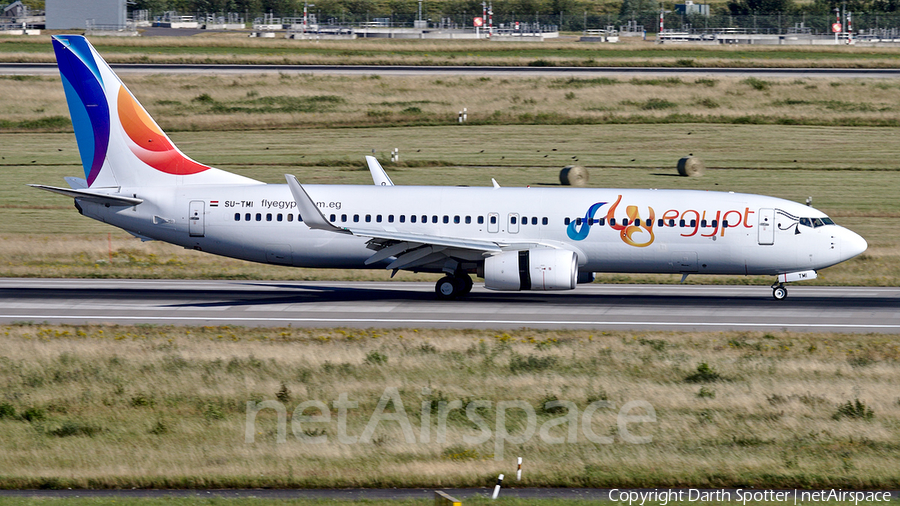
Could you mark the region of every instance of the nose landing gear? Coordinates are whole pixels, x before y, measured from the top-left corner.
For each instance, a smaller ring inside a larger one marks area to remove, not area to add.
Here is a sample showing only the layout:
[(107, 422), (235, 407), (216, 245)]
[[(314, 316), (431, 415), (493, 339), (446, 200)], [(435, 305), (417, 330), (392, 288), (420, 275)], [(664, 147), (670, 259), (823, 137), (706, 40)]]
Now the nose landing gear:
[(777, 283), (772, 286), (773, 290), (773, 296), (775, 299), (780, 301), (785, 299), (787, 296), (787, 290), (782, 283)]

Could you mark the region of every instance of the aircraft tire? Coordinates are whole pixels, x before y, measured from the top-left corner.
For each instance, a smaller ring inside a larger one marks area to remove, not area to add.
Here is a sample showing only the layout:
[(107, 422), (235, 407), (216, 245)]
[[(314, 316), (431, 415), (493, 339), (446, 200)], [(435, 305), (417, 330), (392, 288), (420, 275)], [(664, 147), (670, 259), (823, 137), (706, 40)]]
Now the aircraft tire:
[(787, 296), (787, 291), (785, 287), (781, 286), (778, 286), (773, 289), (773, 296), (775, 299), (780, 301), (785, 299)]
[(438, 298), (444, 300), (449, 300), (460, 296), (463, 290), (463, 282), (458, 278), (450, 276), (445, 276), (436, 283), (435, 292)]
[(474, 283), (470, 276), (466, 274), (462, 275), (457, 278), (462, 282), (462, 289), (459, 295), (462, 296), (468, 295), (471, 291)]

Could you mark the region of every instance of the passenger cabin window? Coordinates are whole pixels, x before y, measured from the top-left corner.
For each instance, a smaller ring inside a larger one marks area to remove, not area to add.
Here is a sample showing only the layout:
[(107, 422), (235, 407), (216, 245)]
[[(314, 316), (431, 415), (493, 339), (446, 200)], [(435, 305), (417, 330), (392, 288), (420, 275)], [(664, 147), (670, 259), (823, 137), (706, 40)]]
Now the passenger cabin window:
[(443, 222), (444, 224), (448, 224), (449, 222), (449, 216), (445, 215), (443, 217)]
[(538, 223), (538, 218), (536, 217), (532, 217), (531, 220), (531, 224), (533, 225), (537, 225)]
[(616, 219), (614, 218), (610, 218), (609, 221), (610, 226), (613, 226), (613, 228), (616, 224)]
[(438, 217), (437, 215), (433, 215), (432, 218), (432, 223), (438, 223)]
[(353, 222), (357, 222), (358, 223), (360, 218), (358, 214), (355, 214), (353, 217)]
[(256, 216), (256, 221), (262, 221), (262, 215), (261, 213), (257, 213)]
[(377, 223), (381, 223), (382, 221), (382, 215), (377, 215), (376, 217), (376, 221)]
[(235, 221), (240, 221), (240, 213), (235, 213), (234, 218)]
[(342, 214), (341, 217), (341, 221), (343, 222), (347, 222), (348, 216), (346, 214)]
[(336, 221), (336, 216), (335, 214), (331, 214), (330, 217), (330, 221), (332, 222)]
[(465, 223), (467, 224), (471, 224), (471, 216), (466, 216), (465, 219)]
[(292, 223), (294, 216), (293, 214), (288, 214), (287, 217), (287, 221)]
[(250, 213), (246, 213), (245, 216), (245, 221), (251, 221), (251, 215)]
[(406, 219), (405, 215), (400, 215), (399, 218), (400, 223), (405, 223)]
[(426, 223), (428, 222), (428, 218), (427, 215), (422, 215), (421, 218), (421, 223)]
[(365, 214), (365, 221), (366, 223), (370, 223), (372, 218), (371, 215), (367, 214), (366, 216)]
[(461, 217), (457, 215), (455, 216), (454, 217), (454, 223), (456, 224), (460, 224), (461, 220)]
[(283, 217), (282, 213), (278, 213), (276, 217), (276, 221), (280, 222), (283, 221)]
[(394, 215), (388, 215), (388, 223), (393, 223), (394, 221)]
[(271, 213), (267, 213), (266, 217), (266, 221), (270, 222), (271, 220), (272, 222), (272, 215)]
[(569, 225), (571, 220), (569, 219), (571, 218), (566, 217), (564, 220), (564, 224), (567, 225)]
[(548, 225), (548, 219), (549, 218), (545, 217), (543, 218), (542, 219), (542, 224), (544, 225)]
[(514, 225), (517, 223), (517, 220), (515, 216), (511, 216), (510, 219), (510, 223)]
[(477, 221), (478, 224), (484, 224), (484, 216), (478, 216)]
[(497, 216), (492, 216), (494, 215), (490, 216), (490, 224), (496, 224), (497, 222)]
[(411, 223), (416, 223), (417, 221), (417, 216), (415, 215), (411, 215), (410, 220)]

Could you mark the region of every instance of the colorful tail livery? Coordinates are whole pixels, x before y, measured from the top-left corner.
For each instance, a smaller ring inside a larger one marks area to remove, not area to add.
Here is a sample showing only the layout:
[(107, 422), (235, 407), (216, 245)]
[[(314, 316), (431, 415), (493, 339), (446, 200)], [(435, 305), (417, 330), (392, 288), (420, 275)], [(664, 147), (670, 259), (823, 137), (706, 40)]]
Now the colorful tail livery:
[(64, 35), (53, 37), (53, 43), (88, 187), (145, 186), (162, 186), (180, 184), (248, 184), (254, 181), (203, 165), (189, 158), (176, 147), (106, 63), (83, 36)]
[(787, 295), (783, 283), (816, 279), (816, 271), (859, 255), (868, 245), (859, 235), (836, 224), (822, 212), (799, 203), (771, 197), (728, 192), (583, 188), (469, 187), (395, 186), (375, 157), (366, 157), (375, 185), (301, 185), (293, 175), (285, 174), (286, 184), (266, 184), (197, 163), (180, 152), (85, 38), (78, 36), (56, 36), (53, 41), (86, 178), (67, 178), (71, 188), (31, 185), (74, 198), (76, 208), (85, 216), (123, 229), (144, 240), (158, 240), (209, 253), (256, 262), (310, 268), (376, 268), (445, 274), (434, 286), (438, 298), (464, 297), (473, 287), (472, 275), (484, 278), (484, 287), (493, 290), (566, 290), (593, 279), (594, 272), (682, 274), (774, 275), (773, 296), (781, 300)]

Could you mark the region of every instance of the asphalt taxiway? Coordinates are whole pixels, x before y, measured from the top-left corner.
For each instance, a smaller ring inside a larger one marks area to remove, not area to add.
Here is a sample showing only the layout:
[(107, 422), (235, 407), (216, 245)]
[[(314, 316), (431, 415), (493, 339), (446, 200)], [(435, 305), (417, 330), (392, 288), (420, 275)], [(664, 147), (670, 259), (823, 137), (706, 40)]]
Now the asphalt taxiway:
[(580, 285), (576, 290), (560, 292), (491, 292), (478, 283), (468, 297), (449, 301), (436, 300), (432, 283), (385, 282), (134, 280), (0, 279), (0, 323), (33, 322), (80, 324), (86, 323), (333, 327), (490, 328), (708, 330), (739, 330), (900, 333), (900, 287), (833, 287), (789, 285), (789, 297), (781, 302), (773, 299), (769, 287), (689, 285)]

